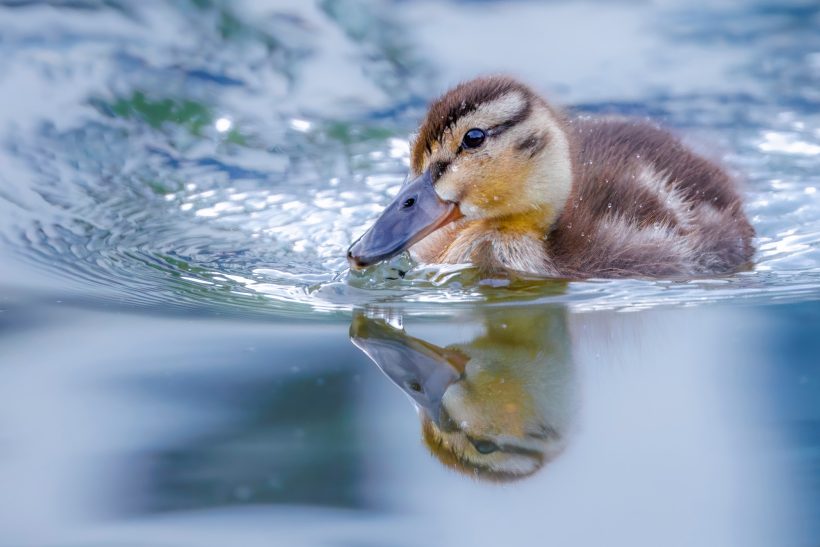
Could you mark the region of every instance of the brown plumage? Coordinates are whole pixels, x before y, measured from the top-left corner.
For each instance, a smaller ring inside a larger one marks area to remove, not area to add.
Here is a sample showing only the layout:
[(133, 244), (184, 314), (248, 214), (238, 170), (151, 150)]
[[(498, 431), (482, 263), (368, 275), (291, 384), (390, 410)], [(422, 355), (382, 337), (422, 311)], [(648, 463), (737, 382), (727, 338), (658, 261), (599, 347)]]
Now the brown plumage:
[(643, 276), (672, 277), (723, 274), (747, 267), (752, 259), (754, 231), (744, 214), (736, 185), (721, 166), (694, 153), (668, 132), (644, 121), (615, 118), (567, 117), (523, 84), (507, 77), (479, 78), (454, 87), (431, 105), (411, 150), (411, 168), (416, 179), (407, 184), (394, 202), (365, 236), (353, 245), (348, 253), (353, 267), (362, 267), (407, 249), (422, 262), (445, 263), (470, 262), (487, 271), (515, 271), (570, 278)]
[(611, 119), (577, 118), (569, 122), (575, 153), (573, 188), (565, 208), (550, 232), (547, 242), (549, 251), (562, 275), (569, 277), (673, 276), (731, 272), (749, 264), (754, 252), (752, 241), (754, 231), (743, 212), (741, 199), (734, 183), (722, 167), (693, 153), (671, 134), (646, 122)]

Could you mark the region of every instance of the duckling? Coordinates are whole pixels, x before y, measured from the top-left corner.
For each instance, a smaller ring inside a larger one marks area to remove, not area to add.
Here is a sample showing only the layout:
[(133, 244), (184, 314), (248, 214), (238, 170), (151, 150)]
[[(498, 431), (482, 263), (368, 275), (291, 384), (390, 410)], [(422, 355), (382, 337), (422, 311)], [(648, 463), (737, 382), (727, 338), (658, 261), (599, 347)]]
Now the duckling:
[(730, 273), (749, 266), (752, 256), (754, 231), (743, 212), (741, 198), (732, 179), (721, 166), (694, 153), (673, 135), (648, 122), (610, 117), (569, 117), (551, 105), (524, 84), (507, 77), (484, 77), (460, 84), (432, 103), (411, 149), (411, 176), (371, 228), (347, 250), (351, 267), (358, 270), (408, 250), (414, 259), (423, 263), (471, 263), (486, 272), (516, 272), (561, 278), (678, 277)]
[(419, 411), (423, 441), (431, 452), (446, 466), (476, 478), (499, 482), (528, 477), (558, 456), (566, 447), (578, 408), (578, 389), (572, 360), (565, 308), (540, 307), (535, 309), (489, 309), (482, 312), (483, 331), (470, 342), (441, 347), (411, 336), (379, 319), (369, 319), (359, 311), (353, 318), (350, 333), (352, 342), (369, 356), (395, 384), (411, 397)]

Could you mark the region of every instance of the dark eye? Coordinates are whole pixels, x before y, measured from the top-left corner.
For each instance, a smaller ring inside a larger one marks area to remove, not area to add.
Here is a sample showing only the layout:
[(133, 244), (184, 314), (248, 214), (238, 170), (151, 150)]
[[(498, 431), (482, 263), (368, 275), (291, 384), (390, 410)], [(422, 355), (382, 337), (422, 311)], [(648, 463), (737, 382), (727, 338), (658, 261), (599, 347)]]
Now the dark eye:
[(404, 201), (403, 206), (404, 208), (408, 208), (412, 207), (415, 203), (415, 198), (413, 198), (411, 197)]
[(422, 391), (422, 387), (418, 382), (414, 381), (413, 381), (408, 384), (408, 386), (412, 391), (416, 392), (420, 392)]
[(479, 453), (484, 454), (489, 454), (498, 451), (499, 449), (498, 445), (490, 441), (486, 440), (471, 440), (472, 444)]
[(468, 149), (473, 149), (481, 146), (485, 139), (486, 135), (484, 131), (478, 128), (474, 128), (467, 131), (464, 136), (462, 144), (463, 148)]

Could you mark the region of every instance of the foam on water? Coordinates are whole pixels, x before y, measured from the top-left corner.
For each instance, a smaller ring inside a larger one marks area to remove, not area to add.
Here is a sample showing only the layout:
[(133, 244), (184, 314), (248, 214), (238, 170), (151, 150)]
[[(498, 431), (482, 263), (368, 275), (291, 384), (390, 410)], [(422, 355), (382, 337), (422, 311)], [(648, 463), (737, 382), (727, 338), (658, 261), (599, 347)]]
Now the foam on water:
[[(213, 306), (221, 310), (310, 314), (318, 310), (343, 311), (368, 304), (401, 303), (410, 311), (445, 315), (451, 307), (484, 302), (566, 302), (579, 309), (635, 309), (670, 303), (684, 305), (743, 298), (799, 299), (820, 297), (820, 32), (820, 8), (805, 4), (743, 7), (718, 4), (707, 14), (687, 11), (686, 4), (623, 9), (632, 18), (626, 28), (641, 29), (635, 49), (666, 52), (657, 58), (623, 60), (633, 78), (624, 78), (608, 59), (598, 59), (611, 75), (611, 93), (604, 92), (588, 73), (539, 70), (532, 57), (508, 54), (509, 70), (529, 77), (535, 86), (587, 112), (650, 116), (679, 131), (690, 143), (712, 156), (722, 157), (745, 182), (747, 210), (758, 233), (755, 270), (732, 276), (688, 281), (602, 280), (569, 283), (551, 280), (481, 280), (466, 266), (409, 268), (405, 257), (361, 275), (348, 273), (344, 256), (348, 244), (368, 226), (404, 180), (409, 156), (408, 138), (430, 97), (459, 76), (459, 54), (432, 50), (427, 35), (448, 24), (448, 17), (472, 18), (475, 25), (490, 24), (483, 15), (450, 3), (414, 36), (412, 29), (419, 5), (355, 2), (291, 3), (145, 3), (108, 8), (96, 3), (57, 10), (37, 2), (0, 4), (0, 143), (0, 237), (15, 259), (52, 273), (56, 286), (136, 305), (172, 307)], [(591, 16), (587, 8), (520, 3), (504, 14), (522, 19), (564, 17), (566, 25)], [(681, 85), (677, 79), (708, 59), (708, 79)], [(470, 73), (499, 69), (498, 62), (476, 51)], [(515, 44), (515, 24), (508, 24), (499, 42)], [(729, 54), (722, 59), (709, 58), (718, 41)], [(15, 287), (24, 281), (7, 273), (0, 281)], [(665, 66), (641, 79), (635, 71)], [(678, 60), (686, 65), (670, 72), (667, 65)], [(556, 46), (543, 36), (545, 51)]]

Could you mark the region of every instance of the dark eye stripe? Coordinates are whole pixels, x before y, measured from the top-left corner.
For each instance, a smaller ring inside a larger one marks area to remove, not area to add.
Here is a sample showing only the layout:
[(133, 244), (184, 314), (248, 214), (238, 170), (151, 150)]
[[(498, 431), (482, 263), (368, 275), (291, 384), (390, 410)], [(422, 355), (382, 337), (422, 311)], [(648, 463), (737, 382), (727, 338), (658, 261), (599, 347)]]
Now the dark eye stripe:
[(516, 148), (518, 151), (523, 152), (528, 151), (531, 158), (543, 149), (547, 144), (549, 138), (547, 134), (542, 134), (534, 133), (517, 143)]
[(527, 100), (521, 110), (511, 118), (501, 123), (489, 128), (487, 132), (488, 136), (496, 136), (501, 134), (511, 128), (527, 119), (531, 112), (532, 108), (529, 100)]
[(433, 183), (435, 182), (445, 173), (449, 166), (451, 162), (449, 161), (438, 161), (431, 165), (430, 171)]

